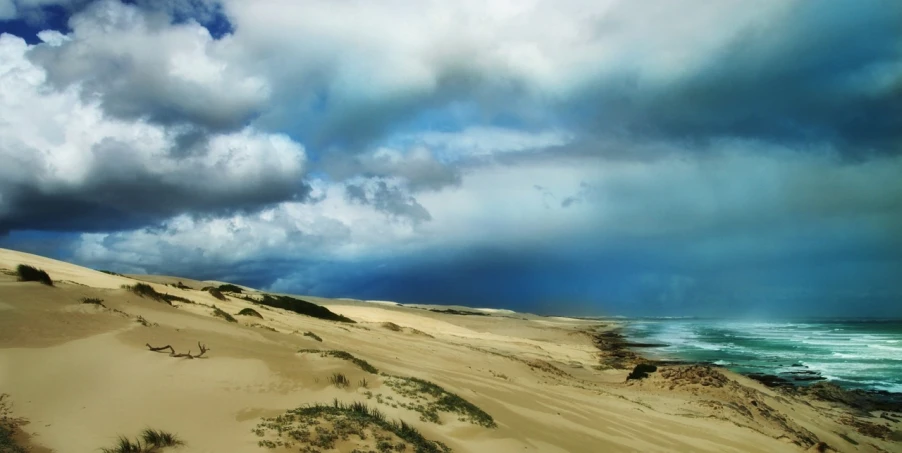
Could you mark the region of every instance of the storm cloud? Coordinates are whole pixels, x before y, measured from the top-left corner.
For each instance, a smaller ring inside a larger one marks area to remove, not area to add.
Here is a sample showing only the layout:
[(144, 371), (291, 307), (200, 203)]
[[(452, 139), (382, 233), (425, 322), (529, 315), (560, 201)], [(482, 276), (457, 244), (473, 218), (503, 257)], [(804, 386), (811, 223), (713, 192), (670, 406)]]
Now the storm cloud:
[(58, 256), (96, 267), (221, 279), (284, 291), (351, 297), (493, 306), (551, 313), (598, 314), (793, 316), (804, 314), (902, 316), (902, 99), (902, 7), (886, 1), (770, 2), (751, 8), (740, 2), (539, 1), (523, 3), (469, 1), (306, 2), (224, 0), (0, 2), (0, 65), (0, 226), (2, 246), (31, 249), (52, 241)]

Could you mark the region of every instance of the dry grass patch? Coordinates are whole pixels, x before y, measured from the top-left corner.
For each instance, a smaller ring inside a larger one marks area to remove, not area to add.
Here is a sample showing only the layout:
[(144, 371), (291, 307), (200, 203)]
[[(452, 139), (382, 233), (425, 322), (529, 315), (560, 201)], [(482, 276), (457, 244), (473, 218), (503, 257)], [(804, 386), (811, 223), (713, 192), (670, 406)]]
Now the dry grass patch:
[(415, 428), (402, 421), (388, 420), (382, 412), (361, 402), (343, 403), (335, 399), (332, 404), (320, 404), (289, 410), (285, 414), (272, 418), (264, 418), (253, 431), (258, 437), (265, 438), (258, 443), (261, 447), (289, 449), (302, 452), (317, 452), (323, 450), (333, 450), (348, 451), (349, 443), (356, 446), (351, 452), (370, 452), (377, 451), (382, 453), (412, 451), (416, 453), (449, 453), (453, 450), (441, 442), (427, 439)]

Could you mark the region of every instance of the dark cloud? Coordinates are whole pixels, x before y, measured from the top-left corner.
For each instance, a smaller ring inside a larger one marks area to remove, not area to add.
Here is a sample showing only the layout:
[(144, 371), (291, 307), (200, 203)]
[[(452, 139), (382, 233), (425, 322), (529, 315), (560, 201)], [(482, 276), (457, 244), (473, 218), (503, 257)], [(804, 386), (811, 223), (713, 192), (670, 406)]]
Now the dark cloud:
[[(120, 167), (111, 172), (98, 171), (83, 186), (47, 189), (27, 185), (10, 186), (0, 183), (0, 191), (3, 195), (8, 213), (0, 215), (0, 230), (32, 229), (58, 231), (113, 231), (140, 228), (147, 225), (153, 225), (180, 214), (196, 216), (225, 216), (242, 213), (252, 213), (279, 202), (290, 201), (306, 202), (312, 189), (303, 181), (288, 180), (228, 188), (206, 188), (194, 181), (166, 181), (158, 176), (142, 171), (123, 173)], [(215, 173), (205, 177), (216, 179)]]
[(370, 205), (378, 211), (400, 218), (407, 219), (415, 223), (433, 220), (431, 214), (413, 197), (400, 188), (389, 186), (385, 181), (374, 181), (367, 186), (356, 184), (346, 184), (346, 197), (353, 202)]
[(700, 140), (721, 137), (739, 137), (802, 145), (812, 142), (831, 142), (850, 153), (899, 152), (902, 139), (902, 9), (882, 2), (859, 2), (840, 1), (827, 4), (796, 2), (785, 13), (762, 24), (739, 30), (719, 51), (706, 57), (706, 63), (662, 86), (646, 83), (643, 73), (623, 73), (593, 82), (571, 103), (564, 104), (562, 113), (587, 126), (592, 134), (623, 134), (677, 141)]

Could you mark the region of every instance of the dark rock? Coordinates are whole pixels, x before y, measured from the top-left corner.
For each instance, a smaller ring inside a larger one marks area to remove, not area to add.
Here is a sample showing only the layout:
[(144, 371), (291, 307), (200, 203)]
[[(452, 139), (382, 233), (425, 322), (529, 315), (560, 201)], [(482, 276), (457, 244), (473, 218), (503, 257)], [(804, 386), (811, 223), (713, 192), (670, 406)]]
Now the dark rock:
[(632, 372), (627, 376), (626, 380), (643, 379), (648, 377), (648, 373), (656, 372), (658, 367), (652, 364), (644, 363), (640, 364), (636, 365)]
[(763, 384), (768, 387), (775, 388), (789, 388), (794, 387), (793, 383), (786, 379), (773, 375), (766, 374), (762, 373), (752, 373), (745, 375), (748, 377)]

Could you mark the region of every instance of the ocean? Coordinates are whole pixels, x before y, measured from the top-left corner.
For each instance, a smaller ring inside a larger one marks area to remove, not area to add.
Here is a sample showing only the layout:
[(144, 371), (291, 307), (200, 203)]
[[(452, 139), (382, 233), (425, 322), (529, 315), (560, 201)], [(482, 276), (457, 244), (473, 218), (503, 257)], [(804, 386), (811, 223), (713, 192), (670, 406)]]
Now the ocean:
[(823, 320), (800, 322), (747, 322), (701, 319), (634, 319), (629, 321), (623, 333), (631, 342), (660, 344), (664, 346), (643, 348), (637, 351), (644, 356), (654, 359), (713, 363), (743, 374), (759, 373), (779, 376), (802, 386), (823, 379), (849, 389), (879, 390), (902, 393), (902, 321)]

